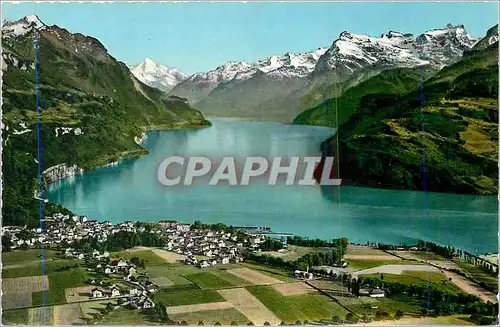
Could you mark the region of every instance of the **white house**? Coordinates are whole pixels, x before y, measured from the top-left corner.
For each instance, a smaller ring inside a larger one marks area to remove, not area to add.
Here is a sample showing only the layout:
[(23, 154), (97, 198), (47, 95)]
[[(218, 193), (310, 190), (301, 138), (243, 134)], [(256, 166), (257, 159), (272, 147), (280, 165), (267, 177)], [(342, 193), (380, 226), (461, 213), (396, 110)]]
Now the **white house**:
[(224, 257), (223, 259), (222, 257), (221, 263), (224, 264), (228, 264), (229, 262), (229, 258), (228, 257)]
[(92, 297), (94, 298), (98, 298), (103, 297), (103, 295), (102, 291), (96, 288), (97, 289), (93, 289), (92, 292)]
[(111, 268), (110, 267), (106, 267), (104, 271), (105, 274), (111, 274), (113, 272)]
[(121, 267), (127, 267), (128, 265), (126, 261), (122, 259), (117, 263), (117, 267), (123, 268)]
[(85, 257), (83, 253), (79, 253), (81, 254), (78, 254), (77, 258), (80, 260), (83, 260)]
[(210, 264), (206, 261), (202, 261), (199, 266), (201, 267), (199, 268), (206, 268), (210, 267)]
[(111, 292), (111, 296), (114, 297), (120, 296), (120, 290), (119, 292), (118, 288), (113, 288)]
[(140, 295), (142, 292), (143, 291), (136, 288), (133, 288), (129, 290), (129, 295), (131, 296)]
[(131, 267), (128, 269), (129, 275), (134, 275), (137, 271), (137, 269), (133, 267)]

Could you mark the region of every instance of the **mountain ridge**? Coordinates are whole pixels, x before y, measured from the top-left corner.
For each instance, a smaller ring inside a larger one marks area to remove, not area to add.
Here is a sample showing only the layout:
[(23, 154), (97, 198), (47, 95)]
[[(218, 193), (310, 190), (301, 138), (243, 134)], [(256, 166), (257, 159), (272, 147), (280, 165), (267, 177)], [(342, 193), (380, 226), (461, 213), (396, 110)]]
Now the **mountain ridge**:
[[(196, 73), (173, 89), (171, 93), (187, 98), (192, 104), (209, 115), (235, 117), (255, 118), (277, 120), (283, 122), (291, 122), (300, 111), (318, 104), (326, 93), (335, 95), (334, 89), (341, 92), (375, 74), (387, 69), (434, 65), (438, 69), (457, 61), (466, 50), (470, 50), (478, 41), (469, 35), (462, 25), (449, 25), (440, 29), (433, 29), (417, 35), (392, 31), (382, 33), (379, 38), (361, 34), (356, 34), (346, 31), (342, 32), (329, 48), (319, 48), (315, 51), (303, 53), (301, 58), (308, 57), (307, 65), (294, 65), (291, 59), (284, 56), (272, 56), (254, 63), (240, 62), (229, 62), (205, 73)], [(268, 70), (258, 67), (264, 63), (273, 68)], [(288, 61), (288, 65), (280, 64)]]
[[(191, 107), (181, 98), (169, 96), (161, 91), (146, 85), (133, 76), (127, 66), (110, 55), (104, 45), (95, 38), (78, 33), (72, 33), (55, 25), (47, 26), (34, 15), (17, 21), (4, 23), (5, 33), (2, 33), (2, 77), (3, 81), (2, 126), (3, 157), (2, 174), (4, 182), (2, 216), (4, 224), (36, 226), (40, 219), (38, 194), (39, 186), (38, 171), (59, 165), (67, 167), (68, 173), (82, 170), (89, 170), (124, 158), (148, 153), (136, 142), (147, 130), (167, 128), (205, 126), (207, 122), (201, 113)], [(46, 214), (57, 207), (50, 203), (42, 203)], [(35, 43), (38, 51), (38, 67), (35, 66)], [(43, 173), (43, 185), (52, 180)], [(39, 143), (41, 147), (42, 160), (38, 160)], [(39, 80), (35, 80), (35, 69), (38, 69)], [(41, 98), (37, 102), (37, 93)]]

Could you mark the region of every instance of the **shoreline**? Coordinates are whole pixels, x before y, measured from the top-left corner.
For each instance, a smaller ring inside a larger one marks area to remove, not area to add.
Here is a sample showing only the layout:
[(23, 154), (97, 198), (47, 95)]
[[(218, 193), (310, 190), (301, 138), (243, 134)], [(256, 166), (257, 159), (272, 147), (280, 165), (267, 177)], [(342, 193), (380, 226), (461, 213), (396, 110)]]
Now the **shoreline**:
[[(123, 160), (130, 159), (149, 154), (149, 150), (141, 144), (147, 139), (147, 133), (154, 131), (164, 131), (184, 129), (195, 129), (208, 128), (212, 126), (211, 121), (204, 119), (205, 124), (177, 124), (177, 126), (172, 126), (172, 124), (155, 125), (147, 126), (142, 126), (143, 132), (140, 136), (141, 142), (137, 143), (137, 136), (134, 136), (134, 141), (140, 149), (126, 151), (105, 158), (101, 158), (97, 160), (95, 165), (93, 165), (89, 168), (85, 169), (79, 167), (81, 170), (79, 175), (101, 168), (118, 165)], [(76, 175), (72, 174), (54, 180), (44, 185), (44, 190), (54, 183)], [(47, 169), (53, 168), (51, 166)]]

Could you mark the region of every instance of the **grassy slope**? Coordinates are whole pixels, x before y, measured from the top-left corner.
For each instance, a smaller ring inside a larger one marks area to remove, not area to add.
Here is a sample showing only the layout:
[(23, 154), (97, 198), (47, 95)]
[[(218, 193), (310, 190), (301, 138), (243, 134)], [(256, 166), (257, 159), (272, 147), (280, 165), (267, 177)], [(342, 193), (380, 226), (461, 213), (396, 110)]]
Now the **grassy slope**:
[[(61, 163), (76, 164), (85, 169), (91, 169), (126, 156), (138, 155), (145, 152), (133, 139), (147, 129), (202, 125), (206, 123), (201, 113), (191, 108), (179, 98), (170, 97), (158, 90), (150, 88), (133, 78), (126, 65), (115, 60), (97, 40), (78, 34), (73, 34), (57, 27), (50, 27), (40, 33), (39, 41), (40, 99), (40, 140), (42, 147), (42, 169)], [(27, 224), (33, 226), (38, 224), (38, 203), (32, 197), (37, 184), (38, 165), (35, 160), (37, 156), (37, 124), (34, 69), (19, 70), (22, 63), (29, 67), (34, 64), (33, 32), (14, 39), (3, 39), (4, 51), (18, 59), (18, 69), (10, 61), (3, 77), (3, 123), (10, 127), (9, 131), (3, 130), (3, 151), (4, 197), (3, 214), (4, 224)], [(84, 134), (76, 136), (72, 133), (55, 137), (55, 127), (80, 127)], [(12, 132), (14, 128), (21, 130), (19, 123), (25, 123), (30, 132), (17, 136)], [(56, 209), (50, 205), (46, 205), (46, 216)]]
[(291, 324), (298, 320), (304, 321), (305, 320), (312, 321), (329, 320), (334, 314), (344, 318), (347, 312), (340, 306), (331, 299), (324, 295), (319, 293), (314, 293), (302, 295), (283, 296), (271, 286), (251, 286), (246, 289), (251, 293), (278, 317), (286, 323)]
[[(331, 126), (336, 126), (347, 121), (352, 114), (358, 107), (362, 97), (371, 94), (404, 94), (417, 88), (420, 78), (418, 69), (410, 69), (404, 68), (385, 71), (353, 87), (348, 89), (340, 97), (328, 99), (319, 105), (304, 111), (294, 119), (294, 123), (299, 124), (309, 124)], [(428, 70), (425, 71), (427, 76)], [(338, 125), (337, 122), (337, 114), (338, 116)], [(336, 109), (338, 107), (338, 114)]]
[[(498, 52), (495, 44), (488, 49), (468, 54), (459, 62), (442, 70), (432, 78), (426, 80), (423, 90), (425, 132), (421, 134), (422, 122), (421, 96), (419, 90), (414, 90), (418, 85), (418, 79), (408, 72), (403, 75), (388, 70), (389, 78), (385, 80), (383, 73), (349, 90), (337, 100), (337, 106), (332, 108), (333, 99), (314, 110), (305, 112), (296, 119), (297, 123), (322, 124), (336, 127), (334, 117), (338, 108), (339, 123), (345, 122), (339, 127), (339, 142), (333, 139), (327, 142), (327, 152), (340, 158), (340, 177), (348, 184), (394, 188), (423, 189), (422, 150), (426, 149), (426, 166), (427, 190), (443, 192), (483, 194), (497, 193), (498, 178), (497, 165), (498, 143)], [(328, 113), (321, 117), (320, 113), (325, 107)]]

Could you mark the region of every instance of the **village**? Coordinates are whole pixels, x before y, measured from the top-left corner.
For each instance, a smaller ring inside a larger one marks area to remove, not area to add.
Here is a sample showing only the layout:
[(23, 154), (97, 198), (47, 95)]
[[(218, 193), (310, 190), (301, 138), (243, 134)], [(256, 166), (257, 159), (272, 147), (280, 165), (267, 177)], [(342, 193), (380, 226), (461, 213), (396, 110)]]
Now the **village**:
[[(421, 308), (409, 297), (410, 307), (405, 307), (393, 298), (395, 291), (408, 297), (409, 292), (416, 292), (413, 296), (422, 296), (427, 278), (431, 275), (431, 285), (442, 292), (478, 294), (484, 302), (493, 301), (492, 294), (460, 286), (468, 280), (454, 273), (454, 268), (446, 268), (452, 261), (422, 250), (422, 246), (394, 246), (347, 244), (341, 251), (333, 243), (311, 244), (320, 240), (292, 237), (279, 239), (271, 237), (269, 231), (204, 224), (197, 222), (190, 224), (167, 220), (156, 223), (126, 222), (115, 224), (108, 221), (100, 222), (85, 217), (58, 213), (45, 219), (43, 229), (6, 226), (2, 227), (2, 242), (12, 254), (22, 258), (24, 254), (39, 253), (37, 261), (26, 262), (26, 268), (13, 256), (3, 255), (6, 294), (2, 303), (10, 316), (16, 315), (17, 310), (41, 310), (33, 307), (41, 303), (36, 294), (50, 281), (49, 296), (56, 296), (53, 308), (65, 316), (64, 306), (70, 306), (76, 310), (71, 319), (79, 323), (88, 315), (88, 302), (112, 307), (105, 318), (117, 317), (109, 312), (134, 313), (134, 319), (157, 309), (158, 305), (167, 307), (168, 318), (178, 322), (187, 318), (190, 324), (196, 322), (194, 317), (204, 317), (205, 322), (215, 323), (219, 321), (262, 324), (269, 322), (274, 325), (284, 321), (291, 324), (300, 318), (321, 321), (332, 316), (332, 312), (348, 321), (368, 321), (389, 315), (399, 319), (402, 314), (422, 317)], [(322, 303), (314, 312), (284, 312), (279, 308), (293, 307), (292, 298)], [(126, 241), (131, 235), (157, 241), (147, 245)], [(30, 268), (44, 261), (49, 271), (46, 275)], [(71, 281), (72, 272), (78, 272), (83, 277)], [(218, 312), (222, 318), (212, 317), (211, 312)], [(477, 259), (477, 266), (487, 267)], [(397, 283), (408, 284), (404, 288)], [(251, 308), (261, 308), (255, 312)]]

